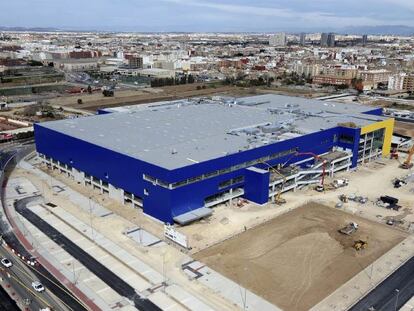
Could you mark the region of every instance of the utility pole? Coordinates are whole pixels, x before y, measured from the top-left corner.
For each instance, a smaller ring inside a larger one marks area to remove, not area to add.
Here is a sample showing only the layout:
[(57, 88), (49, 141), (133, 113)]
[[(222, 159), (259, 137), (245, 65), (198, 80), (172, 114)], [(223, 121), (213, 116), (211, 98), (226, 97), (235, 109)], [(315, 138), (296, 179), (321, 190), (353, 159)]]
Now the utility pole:
[(165, 265), (165, 261), (166, 251), (163, 251), (163, 259), (162, 266), (163, 280), (164, 286), (163, 285), (163, 290), (165, 293), (166, 281), (166, 276)]
[(91, 233), (93, 241), (95, 241), (94, 232), (93, 224), (92, 209), (92, 201), (91, 203), (92, 196), (89, 196), (89, 213), (90, 221)]
[[(245, 311), (247, 308), (247, 290), (245, 285), (244, 287), (244, 298), (243, 305)], [(248, 270), (247, 267), (244, 267), (244, 271), (247, 273)]]
[(395, 306), (394, 310), (397, 311), (398, 306), (398, 302), (400, 290), (398, 288), (396, 289), (395, 290), (397, 294), (396, 295), (396, 299)]
[(371, 264), (371, 269), (370, 278), (372, 284), (373, 271), (374, 263), (374, 262)]

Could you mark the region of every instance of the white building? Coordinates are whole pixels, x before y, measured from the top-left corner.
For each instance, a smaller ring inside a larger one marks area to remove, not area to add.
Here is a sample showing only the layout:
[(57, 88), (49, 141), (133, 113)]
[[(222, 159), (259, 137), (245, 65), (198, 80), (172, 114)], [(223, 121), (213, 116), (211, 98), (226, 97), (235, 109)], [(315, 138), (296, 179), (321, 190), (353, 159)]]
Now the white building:
[(122, 75), (127, 76), (138, 76), (152, 78), (171, 78), (175, 77), (175, 72), (174, 70), (170, 70), (157, 68), (145, 69), (125, 68), (121, 68), (117, 71)]
[(388, 83), (388, 88), (389, 90), (393, 90), (400, 91), (404, 89), (404, 79), (406, 75), (406, 73), (400, 73), (396, 74), (389, 76)]
[(300, 62), (296, 62), (293, 66), (292, 68), (292, 72), (294, 72), (298, 74), (299, 75), (303, 75), (306, 77), (313, 77), (320, 74), (323, 68), (321, 65), (317, 64), (304, 64)]
[(269, 41), (269, 45), (272, 46), (285, 46), (286, 44), (286, 34), (284, 33), (277, 33), (275, 34), (270, 36)]
[(99, 65), (98, 66), (99, 60), (97, 59), (67, 59), (63, 60), (55, 60), (54, 63), (54, 67), (65, 71), (78, 71), (93, 70), (98, 69)]

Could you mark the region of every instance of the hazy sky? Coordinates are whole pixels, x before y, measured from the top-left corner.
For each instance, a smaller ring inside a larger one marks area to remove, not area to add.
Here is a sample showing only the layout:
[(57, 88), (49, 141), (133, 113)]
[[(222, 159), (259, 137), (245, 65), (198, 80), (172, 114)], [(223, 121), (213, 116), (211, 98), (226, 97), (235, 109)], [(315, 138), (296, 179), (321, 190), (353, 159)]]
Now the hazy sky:
[(78, 29), (153, 31), (267, 31), (290, 30), (294, 31), (312, 29), (338, 29), (345, 26), (378, 25), (403, 25), (414, 26), (414, 0), (220, 0), (83, 0), (0, 0), (0, 26), (50, 27)]

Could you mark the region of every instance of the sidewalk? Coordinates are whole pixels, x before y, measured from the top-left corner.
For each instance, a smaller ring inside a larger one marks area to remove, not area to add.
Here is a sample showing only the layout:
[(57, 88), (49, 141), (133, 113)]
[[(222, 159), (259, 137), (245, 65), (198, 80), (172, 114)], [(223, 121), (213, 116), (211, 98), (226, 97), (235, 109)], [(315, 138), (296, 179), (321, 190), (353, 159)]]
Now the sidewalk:
[(413, 311), (414, 309), (414, 297), (413, 297), (398, 311)]
[[(131, 280), (131, 275), (140, 275), (143, 280), (134, 283), (134, 288), (158, 305), (165, 305), (166, 301), (170, 300), (168, 308), (171, 310), (174, 300), (187, 309), (192, 310), (216, 310), (210, 306), (209, 301), (202, 300), (197, 294), (192, 294), (193, 290), (176, 283), (173, 284), (168, 281), (166, 286), (162, 285), (164, 278), (159, 272), (140, 259), (128, 249), (123, 249), (120, 244), (116, 244), (99, 232), (100, 228), (98, 227), (91, 229), (91, 224), (100, 221), (110, 222), (115, 219), (117, 223), (129, 221), (111, 213), (107, 213), (105, 207), (96, 202), (92, 202), (89, 198), (73, 190), (65, 184), (50, 176), (26, 162), (22, 162), (20, 167), (26, 170), (28, 170), (50, 186), (53, 185), (55, 189), (60, 188), (65, 190), (56, 193), (56, 199), (50, 198), (55, 204), (59, 205), (63, 198), (57, 199), (62, 195), (73, 204), (86, 213), (90, 214), (88, 222), (78, 217), (62, 208), (57, 209), (49, 208), (50, 212), (54, 213), (56, 217), (71, 227), (70, 234), (80, 234), (90, 241), (93, 241), (101, 250), (115, 258), (118, 262), (124, 264), (125, 268), (133, 270), (126, 277), (125, 281)], [(172, 248), (163, 242), (154, 246), (143, 248), (145, 253), (161, 244), (163, 248)], [(62, 229), (59, 224), (57, 229), (66, 235), (68, 229)], [(55, 227), (58, 221), (50, 221), (45, 218), (46, 221)], [(125, 230), (123, 236), (137, 245), (136, 241), (125, 235)], [(157, 291), (153, 292), (153, 288), (158, 288), (162, 289), (164, 287), (165, 291)], [(130, 223), (130, 228), (137, 228), (134, 224)], [(87, 245), (78, 245), (87, 250)], [(142, 282), (147, 282), (148, 286), (144, 286)], [(86, 243), (84, 238), (80, 243)], [(45, 193), (45, 188), (41, 190)]]
[(187, 294), (183, 290), (174, 285), (174, 290), (169, 289), (170, 285), (165, 283), (164, 277), (159, 273), (128, 252), (117, 245), (89, 226), (83, 223), (73, 216), (62, 209), (51, 210), (37, 205), (29, 208), (48, 223), (70, 239), (76, 242), (78, 246), (91, 255), (100, 263), (109, 268), (138, 292), (164, 309), (173, 310), (212, 310), (194, 297)]
[(27, 251), (29, 251), (45, 269), (49, 271), (57, 280), (63, 284), (77, 297), (91, 310), (95, 311), (102, 310), (92, 299), (83, 291), (79, 288), (69, 279), (55, 266), (45, 257), (49, 257), (43, 254), (37, 250), (33, 248), (33, 241), (31, 238), (22, 232), (26, 232), (23, 225), (20, 221), (14, 210), (13, 205), (10, 201), (6, 199), (6, 206), (3, 206), (4, 211), (13, 229), (16, 236)]

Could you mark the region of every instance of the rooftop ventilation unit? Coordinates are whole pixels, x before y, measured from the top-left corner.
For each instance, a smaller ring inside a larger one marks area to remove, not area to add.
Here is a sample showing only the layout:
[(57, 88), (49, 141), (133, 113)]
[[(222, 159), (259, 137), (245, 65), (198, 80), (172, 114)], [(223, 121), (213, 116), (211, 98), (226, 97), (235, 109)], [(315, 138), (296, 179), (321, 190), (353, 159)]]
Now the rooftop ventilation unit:
[(245, 133), (249, 135), (251, 135), (259, 133), (261, 131), (257, 128), (247, 128), (243, 130), (241, 130)]
[(268, 111), (272, 114), (280, 115), (285, 114), (285, 111), (282, 110), (278, 108), (268, 108), (267, 111)]
[(299, 107), (299, 104), (292, 104), (289, 103), (285, 104), (285, 107), (288, 108), (295, 108)]
[(273, 133), (279, 131), (280, 127), (281, 126), (277, 125), (271, 124), (273, 125), (269, 125), (261, 127), (262, 132), (267, 133)]

